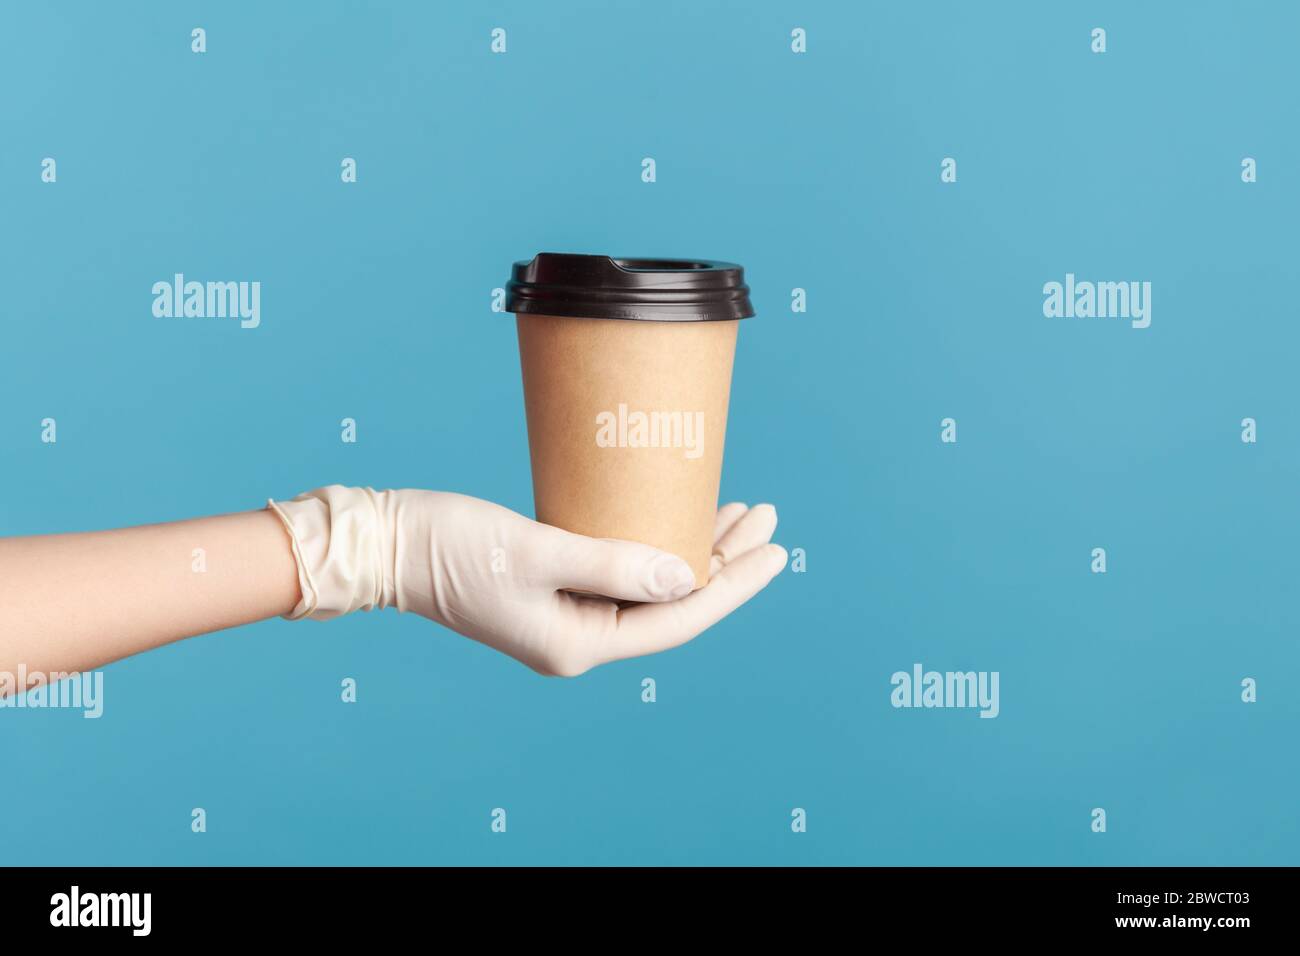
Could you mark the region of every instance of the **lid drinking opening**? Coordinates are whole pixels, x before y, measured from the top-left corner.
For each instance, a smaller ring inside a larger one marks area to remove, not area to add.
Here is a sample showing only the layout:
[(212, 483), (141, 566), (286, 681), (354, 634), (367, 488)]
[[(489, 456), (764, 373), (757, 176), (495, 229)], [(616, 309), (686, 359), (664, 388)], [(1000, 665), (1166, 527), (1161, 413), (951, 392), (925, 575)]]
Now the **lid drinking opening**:
[(612, 261), (621, 268), (630, 271), (680, 271), (709, 269), (713, 267), (710, 263), (695, 261), (655, 259), (640, 259), (614, 258)]

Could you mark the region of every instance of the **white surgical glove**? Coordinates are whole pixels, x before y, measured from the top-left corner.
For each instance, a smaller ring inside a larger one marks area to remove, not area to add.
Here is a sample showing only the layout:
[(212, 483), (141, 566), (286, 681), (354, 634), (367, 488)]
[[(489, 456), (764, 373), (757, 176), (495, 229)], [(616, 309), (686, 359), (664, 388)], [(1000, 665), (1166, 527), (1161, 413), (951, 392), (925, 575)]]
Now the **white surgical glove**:
[(332, 485), (268, 506), (281, 518), (292, 540), (303, 598), (287, 617), (325, 620), (353, 611), (395, 607), (416, 613), (507, 654), (545, 675), (574, 676), (604, 662), (663, 651), (687, 642), (750, 599), (784, 568), (786, 550), (769, 542), (778, 521), (772, 505), (728, 504), (718, 511), (710, 582), (694, 592), (692, 571), (682, 559), (644, 544), (580, 536), (529, 519), (496, 504), (457, 494), (419, 490), (381, 491)]

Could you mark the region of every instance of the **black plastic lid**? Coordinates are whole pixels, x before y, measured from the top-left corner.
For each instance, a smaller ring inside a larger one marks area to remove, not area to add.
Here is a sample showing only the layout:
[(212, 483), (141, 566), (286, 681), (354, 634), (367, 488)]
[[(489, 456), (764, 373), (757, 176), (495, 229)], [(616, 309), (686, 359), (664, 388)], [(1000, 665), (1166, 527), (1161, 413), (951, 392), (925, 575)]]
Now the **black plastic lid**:
[(662, 321), (710, 321), (733, 320), (754, 316), (742, 267), (732, 263), (704, 260), (647, 259), (560, 253), (539, 253), (530, 261), (515, 262), (507, 288), (506, 311), (557, 316)]

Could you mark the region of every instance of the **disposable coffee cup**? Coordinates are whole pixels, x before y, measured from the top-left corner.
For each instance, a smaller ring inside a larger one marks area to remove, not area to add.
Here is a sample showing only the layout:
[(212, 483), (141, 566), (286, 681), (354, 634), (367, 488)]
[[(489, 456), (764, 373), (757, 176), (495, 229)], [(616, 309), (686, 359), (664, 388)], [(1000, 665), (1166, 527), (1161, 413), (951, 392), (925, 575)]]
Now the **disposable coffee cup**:
[(738, 320), (754, 316), (741, 266), (709, 260), (638, 259), (541, 252), (530, 261), (514, 263), (505, 309), (516, 314), (536, 517), (542, 522), (583, 535), (639, 541), (682, 557), (693, 569), (697, 588), (707, 584), (722, 465)]

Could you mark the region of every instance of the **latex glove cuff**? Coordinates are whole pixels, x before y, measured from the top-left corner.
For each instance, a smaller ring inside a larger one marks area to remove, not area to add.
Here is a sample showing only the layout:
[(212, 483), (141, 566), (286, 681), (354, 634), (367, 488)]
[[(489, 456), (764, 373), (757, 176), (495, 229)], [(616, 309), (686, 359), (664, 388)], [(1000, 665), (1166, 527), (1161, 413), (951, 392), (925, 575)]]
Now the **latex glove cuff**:
[(293, 620), (305, 617), (325, 621), (357, 610), (383, 609), (396, 601), (392, 570), (392, 541), (385, 516), (385, 498), (389, 492), (376, 492), (371, 489), (330, 485), (300, 495), (287, 502), (268, 501), (267, 507), (279, 517), (291, 539), (302, 597), (286, 618)]

